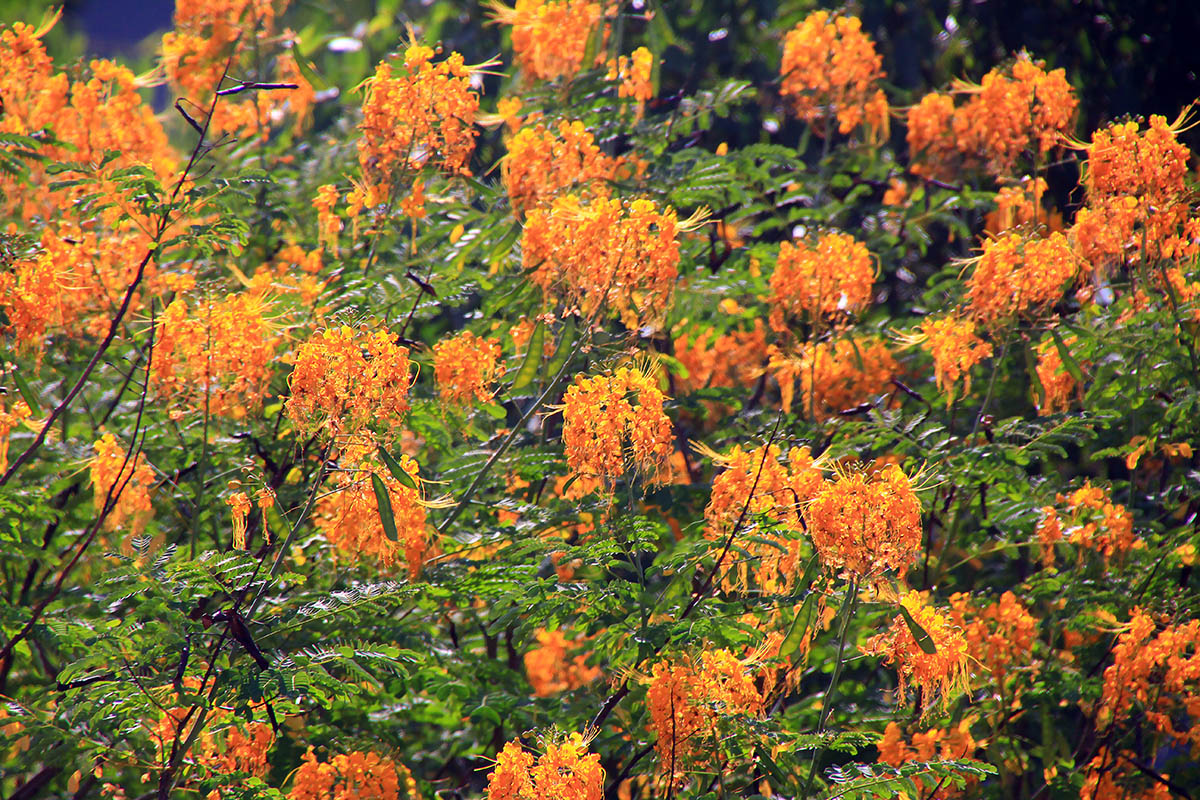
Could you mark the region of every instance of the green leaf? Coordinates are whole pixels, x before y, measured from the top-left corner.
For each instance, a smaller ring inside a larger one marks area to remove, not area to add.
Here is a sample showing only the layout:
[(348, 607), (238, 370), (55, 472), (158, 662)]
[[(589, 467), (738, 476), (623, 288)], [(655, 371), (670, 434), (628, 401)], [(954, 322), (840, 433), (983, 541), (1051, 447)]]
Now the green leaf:
[(507, 416), (507, 412), (501, 405), (494, 403), (481, 403), (478, 408), (494, 419), (499, 420), (504, 420)]
[(574, 317), (569, 317), (566, 321), (560, 339), (560, 343), (553, 357), (547, 367), (547, 374), (551, 376), (556, 375), (570, 356), (572, 352), (576, 334), (576, 323)]
[(389, 540), (394, 542), (398, 541), (398, 533), (396, 528), (394, 515), (386, 485), (377, 474), (371, 473), (371, 481), (377, 503), (377, 507), (386, 536)]
[(780, 647), (779, 654), (781, 658), (788, 658), (799, 649), (806, 636), (814, 615), (816, 592), (810, 592), (795, 617), (791, 627)]
[(1025, 360), (1027, 373), (1035, 392), (1038, 408), (1045, 407), (1045, 390), (1036, 369), (1036, 359), (1030, 346), (1022, 347)]
[[(400, 463), (380, 445), (378, 452), (392, 476), (403, 485), (413, 489), (417, 488), (416, 483), (408, 472), (404, 470)], [(374, 480), (379, 480), (376, 475), (371, 475)], [(377, 497), (380, 491), (379, 488), (376, 488)], [(379, 481), (379, 486), (382, 486), (382, 481)]]
[(34, 415), (38, 415), (40, 411), (36, 396), (32, 389), (22, 375), (19, 370), (13, 369), (12, 373), (16, 386), (22, 397)]
[(932, 655), (937, 654), (936, 646), (930, 635), (925, 630), (912, 616), (906, 607), (900, 605), (899, 610), (916, 642), (923, 652)]
[(1057, 330), (1051, 330), (1050, 332), (1061, 360), (1069, 375), (1078, 383), (1083, 383), (1083, 376), (1081, 368), (1076, 360), (1069, 351)]
[(544, 322), (539, 321), (532, 334), (528, 343), (527, 353), (510, 389), (513, 393), (520, 390), (532, 383), (540, 366), (545, 334), (545, 326)]

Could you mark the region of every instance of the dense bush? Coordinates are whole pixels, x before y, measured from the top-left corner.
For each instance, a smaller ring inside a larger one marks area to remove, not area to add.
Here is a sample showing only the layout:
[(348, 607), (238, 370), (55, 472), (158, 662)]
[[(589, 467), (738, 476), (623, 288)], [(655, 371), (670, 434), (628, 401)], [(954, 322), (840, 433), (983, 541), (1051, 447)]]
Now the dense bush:
[[(113, 61), (55, 62), (44, 43), (57, 18), (0, 27), (0, 387), (0, 789), (4, 796), (383, 798), (890, 797), (1189, 798), (1200, 781), (1200, 619), (1195, 610), (1200, 408), (1200, 230), (1192, 153), (1180, 137), (1193, 118), (1121, 119), (1087, 130), (1071, 76), (1024, 51), (922, 92), (889, 83), (891, 50), (845, 10), (728, 20), (748, 33), (707, 62), (695, 17), (636, 1), (526, 0), (483, 8), (492, 24), (456, 27), (458, 6), (436, 2), (407, 30), (389, 5), (363, 20), (262, 0), (180, 1), (154, 70), (140, 75)], [(944, 71), (944, 50), (919, 61)]]

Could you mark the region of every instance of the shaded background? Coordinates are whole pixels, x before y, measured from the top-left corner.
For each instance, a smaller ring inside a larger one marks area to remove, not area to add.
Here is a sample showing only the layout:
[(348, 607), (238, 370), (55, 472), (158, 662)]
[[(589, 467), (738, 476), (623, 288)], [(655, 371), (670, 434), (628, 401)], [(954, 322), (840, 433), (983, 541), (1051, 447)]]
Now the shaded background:
[[(852, 5), (883, 52), (892, 87), (891, 98), (898, 106), (915, 101), (923, 91), (961, 77), (976, 79), (1023, 47), (1052, 67), (1063, 67), (1082, 98), (1078, 135), (1085, 137), (1102, 122), (1126, 115), (1162, 114), (1173, 120), (1182, 108), (1200, 97), (1200, 3), (1191, 0), (953, 0), (866, 0)], [(662, 49), (662, 97), (740, 73), (767, 87), (777, 79), (780, 35), (813, 9), (830, 5), (808, 0), (674, 0), (661, 5), (677, 39)], [(284, 21), (301, 31), (314, 19), (323, 44), (341, 34), (361, 36), (364, 20), (390, 20), (376, 40), (366, 37), (363, 63), (371, 64), (395, 43), (406, 22), (414, 23), (426, 39), (439, 39), (474, 61), (493, 56), (503, 48), (502, 31), (488, 23), (483, 4), (472, 0), (346, 0), (333, 4), (294, 0)], [(173, 0), (66, 0), (63, 21), (47, 38), (57, 58), (77, 58), (86, 54), (122, 58), (141, 70), (151, 65), (159, 35), (171, 25)], [(719, 140), (741, 145), (763, 139), (762, 118), (723, 119), (713, 134)], [(0, 0), (0, 21), (35, 20), (56, 3)], [(640, 9), (646, 0), (627, 0), (625, 8)], [(761, 110), (766, 117), (777, 111), (764, 99)], [(629, 33), (639, 36), (641, 21), (632, 20)], [(1193, 130), (1188, 143), (1197, 145)]]

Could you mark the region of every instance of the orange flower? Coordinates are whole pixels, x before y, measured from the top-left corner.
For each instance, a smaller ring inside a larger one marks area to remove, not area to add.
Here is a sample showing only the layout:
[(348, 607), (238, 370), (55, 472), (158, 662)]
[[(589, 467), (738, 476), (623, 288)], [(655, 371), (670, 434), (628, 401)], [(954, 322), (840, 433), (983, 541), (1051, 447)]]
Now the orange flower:
[[(864, 121), (877, 129), (886, 124), (887, 103), (877, 84), (886, 74), (882, 69), (882, 58), (876, 51), (873, 41), (861, 28), (861, 19), (853, 16), (831, 15), (826, 10), (812, 13), (786, 35), (783, 48), (781, 93), (791, 104), (796, 115), (810, 124), (832, 113), (838, 121), (839, 132), (847, 134)], [(817, 128), (817, 132), (824, 135), (828, 128)]]
[(588, 0), (516, 0), (515, 6), (510, 8), (499, 2), (491, 3), (492, 18), (498, 23), (511, 26), (512, 45), (518, 65), (528, 77), (537, 80), (571, 79), (582, 68), (589, 40), (606, 15), (605, 4)]
[(953, 623), (963, 630), (970, 656), (990, 672), (997, 685), (1003, 686), (1010, 668), (1028, 665), (1037, 636), (1038, 622), (1010, 590), (1001, 595), (1000, 599), (985, 606), (976, 605), (967, 593), (955, 593), (949, 599), (951, 609), (949, 613)]
[(748, 670), (749, 664), (738, 659), (728, 650), (706, 650), (699, 659), (687, 658), (659, 661), (653, 667), (646, 698), (651, 717), (650, 728), (657, 736), (656, 747), (661, 763), (672, 781), (679, 782), (683, 779), (682, 767), (694, 760), (704, 761), (714, 744), (719, 747), (719, 737), (716, 725), (721, 716), (758, 716), (763, 710), (763, 698), (755, 684), (754, 676)]
[(608, 80), (622, 80), (617, 93), (620, 98), (633, 98), (636, 102), (636, 119), (640, 120), (643, 116), (645, 103), (653, 97), (653, 87), (651, 79), (655, 56), (645, 47), (638, 47), (630, 57), (622, 56), (610, 62), (607, 76)]
[[(953, 728), (936, 728), (913, 734), (910, 742), (906, 742), (900, 726), (894, 721), (887, 724), (883, 736), (877, 745), (881, 762), (895, 766), (899, 766), (911, 761), (921, 761), (971, 759), (982, 744), (975, 740), (970, 731), (971, 719), (963, 719)], [(925, 800), (945, 800), (964, 796), (964, 790), (950, 785), (930, 794)], [(979, 780), (971, 776), (968, 780), (968, 787), (972, 786)]]
[(864, 649), (868, 654), (884, 656), (888, 664), (894, 664), (898, 672), (900, 698), (904, 698), (907, 687), (911, 684), (920, 688), (927, 703), (939, 690), (943, 701), (948, 702), (951, 692), (966, 691), (968, 647), (961, 630), (953, 626), (949, 617), (927, 605), (921, 592), (913, 590), (901, 597), (901, 603), (915, 621), (928, 635), (936, 652), (928, 653), (919, 645), (903, 616), (898, 614), (887, 631), (868, 640)]
[(574, 733), (559, 740), (543, 740), (544, 753), (535, 760), (516, 740), (508, 742), (498, 755), (495, 768), (489, 776), (486, 797), (490, 800), (542, 800), (546, 798), (569, 800), (602, 800), (604, 772), (599, 763), (599, 755), (587, 752), (588, 741), (580, 734)]
[(1094, 133), (1091, 144), (1079, 145), (1088, 155), (1082, 181), (1087, 193), (1088, 207), (1078, 213), (1072, 235), (1088, 265), (1123, 261), (1127, 252), (1138, 253), (1149, 247), (1152, 255), (1168, 258), (1186, 258), (1194, 256), (1199, 249), (1186, 179), (1191, 152), (1177, 137), (1186, 124), (1184, 114), (1170, 125), (1162, 116), (1152, 116), (1146, 130), (1140, 131), (1137, 122), (1115, 123)]
[(209, 127), (214, 132), (267, 135), (269, 128), (291, 114), (298, 129), (304, 124), (315, 101), (315, 92), (298, 68), (290, 48), (294, 33), (277, 31), (276, 21), (288, 3), (271, 0), (177, 0), (173, 29), (162, 37), (162, 62), (169, 79), (196, 103), (206, 103), (228, 65), (230, 76), (249, 74), (248, 81), (299, 84), (297, 89), (250, 92), (245, 95), (223, 98)]
[(971, 320), (948, 315), (940, 319), (928, 318), (922, 322), (921, 331), (924, 347), (933, 358), (938, 389), (946, 394), (948, 407), (953, 403), (956, 385), (961, 377), (964, 383), (963, 394), (969, 394), (971, 387), (970, 369), (993, 354), (992, 345), (978, 338), (975, 325)]
[[(43, 160), (28, 162), (28, 173), (22, 177), (0, 171), (0, 212), (26, 221), (36, 217), (61, 220), (66, 209), (75, 215), (79, 210), (72, 208), (75, 200), (97, 188), (88, 182), (51, 189), (50, 184), (61, 179), (47, 172), (47, 165), (59, 162), (103, 163), (110, 151), (118, 155), (103, 168), (102, 174), (135, 166), (148, 167), (164, 184), (175, 171), (179, 159), (168, 143), (167, 136), (151, 107), (142, 100), (137, 80), (129, 69), (106, 60), (93, 60), (84, 68), (71, 67), (70, 72), (56, 72), (41, 38), (57, 23), (58, 15), (38, 30), (22, 22), (0, 26), (0, 97), (4, 98), (0, 132), (46, 139), (44, 133), (50, 129), (61, 145), (42, 144), (34, 149)], [(115, 207), (106, 214), (120, 213)]]
[(914, 172), (932, 177), (951, 177), (963, 167), (984, 166), (994, 175), (1008, 174), (1026, 151), (1046, 152), (1058, 145), (1070, 129), (1078, 103), (1062, 69), (1045, 72), (1043, 63), (1033, 61), (1028, 53), (1020, 52), (1010, 67), (992, 69), (979, 84), (956, 82), (954, 93), (969, 95), (967, 102), (956, 108), (951, 96), (939, 93), (928, 95), (909, 111), (908, 143)]
[(572, 476), (615, 479), (624, 476), (628, 441), (628, 454), (634, 466), (655, 482), (667, 465), (672, 449), (673, 436), (671, 423), (663, 411), (664, 396), (649, 374), (622, 366), (614, 374), (585, 378), (579, 375), (564, 396), (562, 438)]
[[(232, 516), (233, 534), (233, 548), (239, 550), (246, 550), (247, 517), (251, 508), (251, 503), (245, 492), (239, 490), (231, 493), (226, 499), (226, 504), (230, 506)], [(230, 487), (235, 488), (241, 485), (236, 482), (231, 482)]]
[(1113, 503), (1103, 488), (1092, 486), (1090, 480), (1066, 497), (1059, 496), (1057, 501), (1066, 503), (1071, 515), (1071, 524), (1065, 531), (1070, 543), (1090, 548), (1102, 554), (1106, 564), (1115, 556), (1144, 545), (1134, 533), (1132, 516), (1123, 505)]
[(909, 108), (907, 115), (907, 140), (911, 170), (919, 176), (953, 178), (962, 159), (953, 133), (955, 112), (954, 98), (947, 93), (932, 92), (923, 96), (917, 104)]
[(1027, 176), (1023, 176), (1017, 185), (1002, 187), (995, 198), (997, 208), (985, 217), (985, 232), (993, 237), (1019, 226), (1031, 226), (1035, 224), (1051, 231), (1062, 231), (1062, 216), (1043, 207), (1043, 197), (1048, 187), (1043, 177), (1032, 180)]
[(673, 342), (674, 356), (688, 371), (687, 377), (677, 377), (675, 385), (681, 394), (708, 387), (751, 386), (762, 373), (766, 357), (766, 333), (761, 319), (755, 319), (753, 329), (748, 331), (737, 330), (714, 337), (711, 331), (698, 330), (678, 336)]
[(391, 63), (381, 62), (372, 78), (367, 80), (362, 119), (359, 128), (363, 135), (358, 144), (359, 161), (366, 184), (377, 190), (376, 200), (388, 195), (398, 171), (416, 171), (427, 165), (453, 173), (464, 173), (475, 144), (474, 124), (480, 98), (471, 85), (472, 68), (465, 65), (462, 56), (455, 52), (436, 65), (432, 63), (433, 49), (414, 43), (406, 50), (402, 72), (396, 75)]
[(504, 374), (504, 366), (498, 362), (501, 352), (499, 339), (479, 337), (469, 331), (465, 331), (457, 336), (445, 339), (434, 345), (434, 366), (441, 399), (445, 402), (467, 404), (473, 396), (483, 403), (491, 402), (494, 395), (491, 385)]
[(843, 337), (804, 348), (799, 356), (790, 356), (773, 346), (769, 348), (770, 358), (768, 370), (779, 383), (783, 408), (789, 413), (793, 404), (796, 379), (800, 380), (804, 412), (812, 408), (818, 421), (828, 420), (840, 411), (851, 408), (887, 390), (892, 377), (901, 373), (900, 367), (885, 344), (876, 337)]
[(226, 296), (223, 300), (212, 302), (190, 314), (186, 301), (181, 298), (174, 300), (159, 321), (150, 382), (161, 394), (191, 408), (206, 409), (208, 413), (237, 418), (244, 416), (248, 407), (256, 409), (261, 403), (274, 370), (279, 338), (267, 316), (270, 304), (250, 291)]
[(409, 195), (400, 200), (400, 211), (406, 216), (414, 220), (427, 218), (427, 211), (425, 206), (426, 200), (424, 179), (418, 178), (412, 182)]
[(292, 788), (287, 795), (290, 800), (318, 800), (358, 798), (362, 800), (420, 800), (418, 789), (410, 770), (403, 765), (372, 752), (357, 751), (336, 755), (326, 763), (320, 763), (310, 747), (303, 757), (303, 762), (293, 775)]
[[(102, 220), (72, 221), (66, 220), (43, 228), (36, 251), (16, 254), (15, 259), (0, 272), (0, 309), (8, 324), (0, 330), (14, 338), (18, 348), (32, 351), (36, 359), (40, 360), (46, 336), (50, 332), (101, 336), (107, 331), (113, 308), (119, 304), (150, 244), (150, 237), (139, 230), (113, 231)], [(158, 271), (151, 263), (144, 272), (145, 284), (154, 288), (158, 279)], [(141, 310), (145, 292), (131, 297), (131, 311)], [(61, 219), (65, 214), (60, 210), (54, 214)]]
[(318, 212), (319, 227), (318, 234), (318, 242), (331, 248), (334, 258), (338, 252), (338, 235), (344, 225), (334, 210), (339, 198), (338, 188), (331, 184), (319, 186), (317, 195), (313, 201), (313, 206)]
[[(265, 778), (269, 769), (268, 756), (275, 742), (275, 736), (271, 726), (264, 722), (235, 722), (233, 712), (217, 706), (209, 717), (205, 729), (196, 739), (187, 761), (202, 768), (201, 774), (222, 775), (240, 773), (259, 778)], [(189, 709), (184, 707), (166, 708), (161, 718), (151, 727), (150, 734), (160, 759), (168, 758), (178, 734), (185, 738), (189, 729), (179, 730), (189, 716)], [(183, 682), (189, 689), (196, 690), (199, 681), (188, 676)], [(217, 790), (209, 795), (210, 799), (221, 797)], [(195, 718), (192, 714), (188, 726), (194, 724)]]
[(1043, 517), (1035, 532), (1040, 544), (1042, 564), (1046, 569), (1054, 564), (1054, 545), (1063, 539), (1063, 533), (1059, 517), (1053, 506), (1045, 506), (1041, 508)]
[(850, 235), (836, 232), (822, 235), (812, 247), (802, 241), (795, 245), (785, 242), (781, 244), (776, 269), (771, 278), (772, 297), (771, 328), (780, 332), (787, 330), (786, 316), (803, 315), (811, 320), (823, 316), (861, 311), (870, 304), (875, 271), (869, 250)]
[(301, 429), (310, 430), (322, 427), (335, 434), (344, 431), (356, 431), (373, 422), (389, 428), (397, 427), (408, 407), (408, 395), (411, 381), (408, 349), (395, 343), (393, 335), (386, 331), (372, 333), (343, 326), (325, 330), (312, 336), (298, 348), (290, 381), (292, 394), (287, 404), (288, 415)]
[(1137, 703), (1144, 708), (1145, 717), (1160, 731), (1182, 745), (1200, 746), (1200, 726), (1186, 722), (1181, 729), (1174, 720), (1189, 718), (1196, 705), (1195, 697), (1200, 685), (1200, 620), (1193, 620), (1159, 630), (1150, 615), (1140, 608), (1134, 607), (1125, 631), (1119, 637), (1113, 651), (1113, 664), (1106, 668), (1097, 720), (1099, 729), (1104, 730), (1127, 719)]
[(30, 419), (32, 412), (28, 405), (22, 400), (17, 400), (13, 405), (11, 411), (5, 410), (3, 397), (0, 395), (0, 474), (4, 473), (8, 466), (8, 453), (10, 445), (10, 434), (19, 425)]
[(601, 675), (600, 667), (589, 667), (586, 663), (591, 652), (578, 652), (586, 639), (580, 638), (568, 639), (561, 630), (538, 629), (535, 633), (538, 646), (525, 653), (524, 662), (527, 676), (537, 696), (544, 697), (583, 686), (593, 681)]
[(94, 443), (96, 454), (90, 464), (90, 476), (94, 494), (94, 505), (97, 511), (103, 509), (107, 501), (111, 509), (103, 527), (108, 530), (116, 530), (128, 525), (133, 533), (139, 534), (153, 514), (150, 491), (155, 482), (155, 475), (141, 452), (134, 458), (128, 458), (126, 452), (117, 442), (113, 434), (107, 433)]
[[(742, 524), (736, 546), (742, 554), (722, 577), (722, 587), (748, 588), (752, 575), (758, 591), (775, 594), (791, 591), (801, 572), (801, 508), (815, 495), (824, 480), (807, 447), (791, 449), (787, 469), (779, 461), (780, 449), (773, 445), (769, 449), (759, 448), (747, 452), (738, 445), (727, 455), (712, 454), (714, 464), (725, 468), (713, 481), (710, 499), (705, 509), (706, 537), (713, 540), (718, 553), (740, 517)], [(774, 527), (763, 530), (754, 523), (758, 516), (767, 516)]]
[(523, 212), (551, 201), (564, 189), (607, 196), (609, 182), (614, 180), (623, 160), (609, 157), (595, 144), (593, 136), (581, 122), (559, 121), (556, 133), (543, 122), (521, 128), (508, 142), (508, 154), (502, 162), (502, 176), (513, 207)]
[(822, 486), (804, 512), (810, 536), (824, 567), (831, 572), (844, 572), (861, 579), (873, 579), (888, 569), (903, 575), (915, 559), (922, 545), (921, 504), (913, 490), (911, 481), (899, 467), (890, 464), (873, 475), (865, 471), (841, 472)]
[[(385, 567), (390, 567), (402, 554), (411, 580), (416, 580), (433, 543), (427, 531), (425, 506), (421, 496), (419, 468), (415, 460), (405, 454), (398, 459), (400, 466), (409, 477), (408, 483), (402, 483), (380, 464), (374, 436), (359, 434), (350, 440), (339, 457), (340, 470), (334, 476), (335, 490), (318, 500), (314, 513), (315, 525), (340, 552), (348, 554), (352, 561), (375, 558)], [(398, 539), (391, 539), (383, 526), (371, 475), (379, 478), (385, 486)]]
[[(1038, 404), (1038, 415), (1048, 415), (1069, 410), (1073, 394), (1077, 392), (1076, 380), (1065, 368), (1057, 345), (1052, 337), (1047, 337), (1035, 348), (1038, 356), (1036, 372), (1043, 390), (1044, 404)], [(1063, 345), (1069, 349), (1077, 341), (1077, 337), (1070, 335), (1063, 338)]]
[(1043, 239), (1029, 239), (1013, 231), (985, 241), (982, 255), (973, 261), (975, 269), (967, 281), (969, 306), (973, 314), (983, 323), (995, 323), (1010, 317), (1040, 310), (1058, 301), (1066, 288), (1079, 274), (1079, 262), (1066, 238), (1060, 232)]
[(610, 308), (633, 328), (650, 317), (659, 318), (666, 312), (676, 276), (679, 257), (678, 232), (687, 228), (679, 223), (673, 208), (659, 209), (652, 200), (641, 198), (626, 203), (614, 198), (596, 197), (585, 203), (578, 195), (568, 194), (557, 197), (549, 207), (529, 210), (522, 241), (523, 266), (547, 296), (558, 296), (579, 304), (585, 315), (599, 307)]

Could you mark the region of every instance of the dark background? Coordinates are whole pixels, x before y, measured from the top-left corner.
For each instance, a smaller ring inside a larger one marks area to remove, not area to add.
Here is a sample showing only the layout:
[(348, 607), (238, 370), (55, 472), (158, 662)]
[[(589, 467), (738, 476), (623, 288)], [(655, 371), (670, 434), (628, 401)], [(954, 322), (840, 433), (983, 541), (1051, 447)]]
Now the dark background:
[[(879, 43), (892, 86), (891, 99), (899, 106), (916, 100), (922, 92), (957, 78), (979, 79), (985, 71), (1024, 47), (1052, 67), (1063, 67), (1083, 100), (1077, 134), (1085, 138), (1102, 123), (1126, 115), (1162, 114), (1171, 119), (1200, 96), (1200, 3), (1195, 0), (970, 0), (867, 0), (850, 6)], [(768, 85), (777, 78), (780, 35), (813, 9), (830, 5), (809, 0), (675, 0), (662, 6), (678, 40), (663, 52), (663, 93), (739, 73)], [(67, 0), (63, 20), (51, 43), (59, 55), (120, 56), (144, 68), (150, 63), (159, 34), (170, 26), (174, 3), (169, 0)], [(419, 0), (393, 3), (397, 31), (409, 19), (471, 58), (487, 58), (502, 50), (501, 30), (487, 23), (485, 6), (473, 0)], [(324, 29), (352, 32), (356, 23), (374, 16), (383, 4), (366, 0), (346, 0), (333, 4), (294, 0), (284, 23), (299, 29), (312, 14), (326, 17)], [(51, 3), (0, 0), (0, 19), (36, 21)], [(732, 144), (761, 139), (758, 123), (746, 119), (719, 133)], [(629, 29), (637, 37), (637, 21)]]

